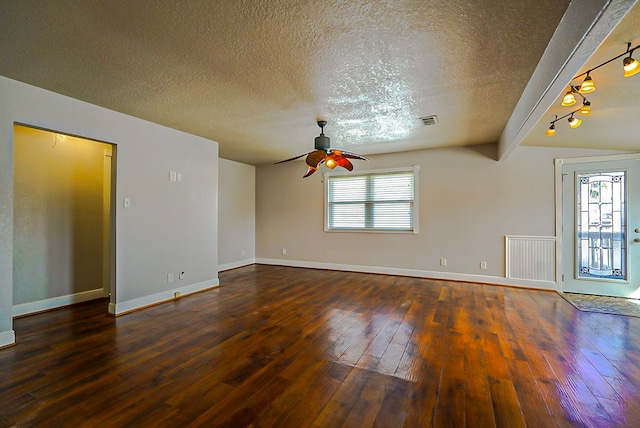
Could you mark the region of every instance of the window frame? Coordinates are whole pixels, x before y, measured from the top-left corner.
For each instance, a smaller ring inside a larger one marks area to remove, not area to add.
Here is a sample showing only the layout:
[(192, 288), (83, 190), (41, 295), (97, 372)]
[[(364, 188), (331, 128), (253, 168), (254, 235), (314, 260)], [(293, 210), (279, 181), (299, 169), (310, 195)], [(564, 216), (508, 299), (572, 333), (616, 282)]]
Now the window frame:
[[(356, 173), (345, 171), (328, 171), (324, 172), (324, 232), (339, 233), (380, 233), (403, 234), (419, 234), (419, 213), (418, 206), (419, 208), (418, 198), (419, 200), (418, 178), (419, 166), (416, 165), (408, 167), (363, 170)], [(330, 207), (329, 198), (329, 181), (331, 177), (344, 176), (365, 176), (384, 175), (391, 173), (413, 173), (412, 227), (412, 230), (407, 230), (372, 228), (329, 228), (329, 211)]]

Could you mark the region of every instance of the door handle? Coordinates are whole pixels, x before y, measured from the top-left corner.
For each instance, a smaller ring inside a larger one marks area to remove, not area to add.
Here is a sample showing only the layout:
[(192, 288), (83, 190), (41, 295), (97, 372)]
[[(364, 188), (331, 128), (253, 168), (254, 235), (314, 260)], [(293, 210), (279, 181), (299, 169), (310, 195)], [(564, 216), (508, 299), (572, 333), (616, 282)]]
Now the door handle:
[(635, 237), (634, 242), (639, 243), (640, 243), (640, 238), (636, 238)]
[(637, 228), (633, 231), (636, 233), (640, 233), (640, 228)]

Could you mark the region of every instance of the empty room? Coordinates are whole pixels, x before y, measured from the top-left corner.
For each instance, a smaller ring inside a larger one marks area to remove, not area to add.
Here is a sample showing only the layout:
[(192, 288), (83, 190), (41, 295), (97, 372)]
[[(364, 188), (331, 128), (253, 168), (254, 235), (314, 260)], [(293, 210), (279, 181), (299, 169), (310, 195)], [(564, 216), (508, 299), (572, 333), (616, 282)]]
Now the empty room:
[(7, 0), (0, 7), (0, 427), (444, 427), (634, 427), (640, 420), (640, 49), (640, 7), (636, 0), (396, 1), (221, 0), (153, 1)]

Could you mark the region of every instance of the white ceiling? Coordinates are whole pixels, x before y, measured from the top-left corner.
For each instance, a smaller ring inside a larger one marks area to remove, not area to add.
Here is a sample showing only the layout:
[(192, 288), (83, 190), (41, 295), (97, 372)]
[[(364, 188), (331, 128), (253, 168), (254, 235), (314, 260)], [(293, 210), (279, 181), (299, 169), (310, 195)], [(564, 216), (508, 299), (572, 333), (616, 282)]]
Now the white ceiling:
[[(270, 163), (312, 150), (314, 137), (318, 135), (317, 117), (329, 121), (325, 131), (334, 146), (366, 155), (409, 150), (498, 142), (549, 43), (568, 6), (570, 0), (347, 0), (204, 0), (200, 1), (170, 0), (7, 0), (0, 3), (0, 75), (220, 142), (220, 157), (256, 165)], [(543, 136), (554, 114), (564, 114), (557, 101), (519, 144), (615, 148), (640, 151), (639, 128), (635, 123), (639, 113), (640, 76), (624, 80), (617, 61), (592, 73), (598, 89), (591, 97), (594, 112), (576, 131), (559, 124), (556, 138)], [(607, 39), (587, 63), (573, 66), (586, 69), (625, 51), (627, 41), (640, 43), (640, 9), (636, 6)], [(438, 125), (423, 127), (420, 116), (437, 115)], [(635, 1), (613, 0), (629, 8)]]

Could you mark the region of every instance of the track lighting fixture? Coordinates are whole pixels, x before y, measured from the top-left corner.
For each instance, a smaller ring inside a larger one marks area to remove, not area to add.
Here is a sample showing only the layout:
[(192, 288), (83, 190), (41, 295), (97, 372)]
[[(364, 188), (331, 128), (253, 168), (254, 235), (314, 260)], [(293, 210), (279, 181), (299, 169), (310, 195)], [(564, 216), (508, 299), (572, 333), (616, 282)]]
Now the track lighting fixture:
[(563, 118), (568, 117), (569, 124), (571, 128), (577, 128), (583, 121), (573, 116), (577, 113), (582, 116), (587, 116), (591, 114), (591, 103), (582, 94), (593, 92), (596, 88), (591, 73), (595, 70), (620, 58), (625, 57), (623, 60), (623, 71), (624, 77), (630, 77), (640, 72), (640, 62), (632, 57), (633, 52), (640, 47), (640, 44), (632, 48), (629, 41), (625, 52), (594, 67), (579, 75), (575, 76), (572, 80), (585, 76), (580, 86), (569, 85), (569, 89), (565, 94), (560, 105), (567, 107), (576, 104), (577, 100), (575, 95), (577, 94), (584, 100), (581, 108), (573, 111), (559, 118), (557, 117), (552, 121), (550, 126), (545, 133), (548, 136), (555, 136), (555, 122)]

